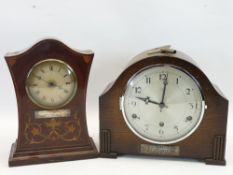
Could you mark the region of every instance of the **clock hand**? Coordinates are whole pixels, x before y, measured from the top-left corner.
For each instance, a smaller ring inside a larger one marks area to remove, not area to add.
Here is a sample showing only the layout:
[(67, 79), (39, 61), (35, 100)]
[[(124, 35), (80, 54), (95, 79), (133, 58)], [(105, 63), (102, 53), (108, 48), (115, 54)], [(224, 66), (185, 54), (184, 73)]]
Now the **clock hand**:
[(161, 104), (155, 101), (150, 100), (150, 97), (142, 98), (144, 97), (135, 97), (145, 102), (146, 104), (151, 103), (159, 105)]
[(161, 104), (155, 101), (153, 101), (149, 99), (149, 103), (151, 103), (159, 105)]
[(36, 75), (33, 75), (38, 79), (44, 81), (48, 86), (49, 87), (58, 87), (60, 89), (67, 90), (65, 89), (61, 86), (59, 86), (55, 83), (51, 81), (48, 81), (44, 79), (40, 76)]
[(47, 83), (50, 83), (44, 79), (40, 76), (34, 74), (35, 77), (39, 80), (41, 80)]
[(162, 99), (161, 102), (159, 106), (160, 108), (160, 112), (162, 112), (162, 110), (164, 107), (168, 108), (166, 104), (165, 106), (164, 100), (166, 89), (166, 88), (168, 84), (167, 77), (166, 80), (165, 78), (163, 82), (164, 86), (162, 95)]
[(148, 104), (149, 98), (149, 97), (144, 98), (142, 97), (136, 97), (136, 98), (141, 100), (145, 102), (147, 104)]
[(164, 100), (166, 89), (168, 82), (167, 81), (167, 77), (163, 82), (164, 86), (162, 96), (161, 104), (164, 104)]

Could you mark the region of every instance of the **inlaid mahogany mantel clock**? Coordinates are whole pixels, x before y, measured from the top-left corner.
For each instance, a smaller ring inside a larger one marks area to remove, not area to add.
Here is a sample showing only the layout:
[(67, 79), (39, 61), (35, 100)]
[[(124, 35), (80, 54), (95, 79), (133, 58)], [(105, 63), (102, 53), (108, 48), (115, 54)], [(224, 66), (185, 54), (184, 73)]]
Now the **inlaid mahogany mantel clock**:
[(228, 107), (228, 101), (216, 87), (211, 83), (207, 77), (193, 62), (187, 55), (171, 48), (167, 46), (143, 52), (134, 58), (131, 63), (112, 84), (111, 83), (99, 98), (100, 106), (100, 153), (102, 157), (115, 157), (120, 154), (133, 154), (148, 155), (165, 156), (200, 159), (204, 161), (208, 164), (214, 164), (225, 165), (225, 156), (226, 130)]
[(9, 159), (9, 166), (53, 162), (97, 157), (97, 151), (93, 141), (88, 134), (86, 122), (86, 95), (89, 72), (94, 55), (92, 51), (76, 51), (68, 47), (61, 42), (53, 39), (46, 39), (39, 42), (26, 51), (19, 53), (10, 53), (5, 56), (14, 83), (18, 106), (18, 117), (19, 121), (18, 138), (12, 147)]

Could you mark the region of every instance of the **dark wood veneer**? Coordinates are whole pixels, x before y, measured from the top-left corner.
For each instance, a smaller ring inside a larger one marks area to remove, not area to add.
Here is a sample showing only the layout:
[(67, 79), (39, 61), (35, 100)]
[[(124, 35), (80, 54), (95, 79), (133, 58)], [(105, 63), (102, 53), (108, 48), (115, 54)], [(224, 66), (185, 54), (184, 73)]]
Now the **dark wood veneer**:
[(197, 130), (189, 137), (184, 140), (168, 146), (178, 146), (180, 149), (180, 154), (176, 157), (200, 159), (204, 161), (208, 164), (214, 164), (225, 165), (225, 156), (226, 130), (228, 107), (228, 101), (213, 85), (202, 71), (195, 65), (189, 61), (185, 55), (177, 51), (171, 52), (162, 49), (154, 53), (142, 54), (138, 59), (128, 66), (114, 82), (108, 86), (99, 99), (100, 121), (100, 151), (101, 157), (115, 157), (120, 154), (133, 154), (140, 155), (140, 144), (156, 145), (143, 140), (136, 136), (128, 127), (125, 122), (120, 108), (119, 101), (124, 92), (128, 80), (139, 70), (149, 65), (160, 64), (171, 64), (183, 68), (195, 77), (200, 84), (201, 88), (202, 88), (205, 101), (208, 108), (205, 111), (203, 119)]
[[(61, 42), (53, 39), (47, 39), (39, 42), (25, 52), (8, 54), (5, 57), (7, 63), (13, 80), (17, 99), (18, 109), (18, 118), (19, 124), (18, 133), (18, 137), (16, 141), (12, 146), (11, 153), (9, 159), (9, 166), (24, 165), (29, 164), (53, 162), (60, 161), (80, 159), (97, 157), (98, 155), (97, 150), (93, 141), (88, 134), (86, 120), (86, 95), (89, 73), (94, 54), (93, 52), (81, 52), (73, 50), (68, 47)], [(67, 63), (72, 67), (78, 78), (78, 91), (72, 100), (66, 105), (61, 108), (64, 109), (70, 109), (71, 113), (71, 117), (57, 118), (34, 119), (34, 110), (44, 110), (44, 109), (34, 104), (29, 98), (26, 93), (25, 86), (26, 78), (29, 71), (34, 64), (42, 60), (50, 58), (61, 60)], [(41, 140), (38, 135), (32, 135), (32, 129), (38, 129), (38, 127), (42, 130), (44, 135), (53, 134), (55, 135), (47, 139)], [(67, 130), (70, 125), (75, 128), (73, 132)], [(56, 125), (58, 128), (52, 129), (51, 125)], [(61, 136), (61, 135), (67, 131), (67, 135)], [(37, 143), (33, 142), (35, 139), (39, 140)]]

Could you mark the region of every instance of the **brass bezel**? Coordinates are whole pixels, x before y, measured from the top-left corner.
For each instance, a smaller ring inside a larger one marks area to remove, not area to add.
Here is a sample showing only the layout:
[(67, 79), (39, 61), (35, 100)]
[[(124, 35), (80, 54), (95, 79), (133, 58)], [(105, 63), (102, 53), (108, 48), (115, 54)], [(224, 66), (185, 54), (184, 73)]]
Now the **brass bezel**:
[[(64, 61), (57, 59), (51, 58), (47, 58), (49, 59), (45, 59), (34, 64), (29, 71), (26, 78), (25, 86), (26, 92), (29, 98), (33, 103), (42, 108), (47, 109), (58, 109), (66, 105), (73, 99), (77, 92), (78, 88), (78, 80), (76, 75), (73, 69), (69, 64)], [(28, 86), (28, 80), (31, 74), (36, 67), (41, 64), (46, 62), (57, 62), (63, 65), (70, 71), (74, 79), (74, 84), (75, 86), (73, 91), (70, 97), (63, 103), (59, 105), (53, 106), (47, 106), (40, 103), (32, 97)]]

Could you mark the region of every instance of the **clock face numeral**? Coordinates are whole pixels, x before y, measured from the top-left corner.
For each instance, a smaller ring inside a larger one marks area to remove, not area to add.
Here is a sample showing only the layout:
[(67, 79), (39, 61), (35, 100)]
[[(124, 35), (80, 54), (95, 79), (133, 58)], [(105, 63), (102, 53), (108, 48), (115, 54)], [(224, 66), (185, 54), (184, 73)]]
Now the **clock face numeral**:
[(182, 76), (176, 78), (176, 84), (179, 85), (179, 80), (181, 77)]
[(160, 73), (159, 75), (159, 79), (162, 80), (166, 80), (168, 76), (168, 74), (166, 73)]
[(135, 119), (139, 119), (141, 118), (136, 115), (138, 114), (132, 114), (132, 118)]
[(161, 127), (165, 126), (164, 125), (164, 122), (160, 122), (159, 125)]
[(192, 121), (193, 117), (192, 119), (192, 116), (190, 116), (186, 117), (186, 120), (184, 121), (188, 122)]
[(135, 90), (136, 95), (137, 94), (141, 94), (142, 90), (142, 88), (140, 87), (133, 87)]
[[(142, 69), (131, 78), (127, 84), (121, 108), (126, 122), (130, 129), (139, 137), (147, 141), (158, 144), (166, 144), (175, 143), (188, 137), (197, 127), (200, 123), (203, 115), (204, 103), (201, 91), (194, 78), (180, 69), (169, 65), (164, 65), (160, 66), (156, 66)], [(150, 126), (148, 130), (144, 126)]]
[(35, 87), (39, 85), (35, 83), (34, 83), (29, 86), (31, 86)]
[(53, 71), (53, 65), (50, 65), (49, 67), (50, 71)]
[(174, 128), (178, 133), (179, 129), (177, 125), (175, 125)]
[(160, 135), (164, 135), (164, 130), (160, 129), (159, 132)]
[(190, 109), (193, 109), (194, 107), (193, 103), (189, 103)]
[(63, 106), (69, 102), (73, 98), (76, 93), (77, 87), (77, 79), (71, 67), (70, 67), (64, 62), (58, 60), (52, 59), (48, 59), (35, 64), (28, 74), (26, 86), (26, 90), (29, 97), (34, 103), (41, 107), (50, 109), (57, 108)]
[(34, 76), (39, 80), (43, 79), (40, 77), (42, 76), (34, 75)]
[(151, 84), (151, 78), (150, 77), (146, 77), (146, 84)]
[(191, 94), (191, 90), (192, 89), (188, 88), (184, 91), (186, 91), (186, 95), (190, 95)]
[(132, 100), (131, 105), (135, 107), (137, 103), (135, 102), (137, 101), (133, 101)]

